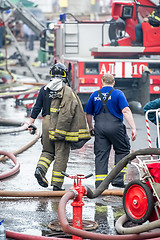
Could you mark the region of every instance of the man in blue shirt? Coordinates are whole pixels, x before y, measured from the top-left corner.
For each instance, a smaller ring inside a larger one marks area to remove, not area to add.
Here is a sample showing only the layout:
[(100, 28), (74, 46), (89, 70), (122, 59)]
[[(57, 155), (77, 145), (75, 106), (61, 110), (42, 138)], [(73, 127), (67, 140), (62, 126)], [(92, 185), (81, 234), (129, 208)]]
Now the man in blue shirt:
[[(91, 95), (85, 108), (85, 110), (90, 132), (94, 130), (95, 138), (94, 146), (95, 160), (95, 172), (96, 176), (95, 181), (96, 189), (100, 184), (106, 177), (108, 173), (108, 161), (110, 153), (111, 147), (112, 145), (115, 152), (115, 165), (124, 157), (129, 154), (130, 150), (130, 145), (129, 138), (127, 134), (125, 125), (123, 123), (123, 115), (132, 129), (131, 138), (133, 142), (136, 138), (136, 128), (132, 114), (127, 101), (122, 91), (114, 88), (115, 81), (113, 75), (106, 73), (102, 78), (102, 90), (96, 91)], [(116, 187), (124, 187), (124, 177), (127, 172), (123, 170), (112, 180), (112, 185)], [(93, 128), (92, 117), (94, 116), (95, 124)]]

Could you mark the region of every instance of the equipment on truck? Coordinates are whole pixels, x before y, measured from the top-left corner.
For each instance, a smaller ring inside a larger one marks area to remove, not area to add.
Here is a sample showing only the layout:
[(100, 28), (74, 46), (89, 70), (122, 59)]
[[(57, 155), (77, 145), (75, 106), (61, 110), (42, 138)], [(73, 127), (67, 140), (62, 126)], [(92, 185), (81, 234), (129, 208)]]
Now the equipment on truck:
[[(135, 33), (134, 26), (144, 17), (153, 11), (156, 5), (152, 0), (140, 0), (139, 2), (130, 0), (126, 1), (114, 0), (112, 7), (112, 19), (104, 22), (96, 21), (80, 21), (67, 15), (63, 18), (64, 20), (55, 26), (54, 58), (57, 60), (63, 61), (68, 68), (68, 77), (71, 84), (74, 89), (79, 96), (84, 106), (92, 92), (101, 88), (101, 78), (104, 73), (109, 73), (114, 75), (116, 82), (115, 86), (124, 92), (129, 102), (135, 101), (140, 102), (142, 106), (151, 99), (157, 98), (157, 96), (160, 92), (160, 61), (156, 55), (160, 55), (160, 44), (157, 39), (153, 41), (151, 36), (146, 40), (147, 37), (144, 37), (144, 46), (132, 46), (135, 41)], [(153, 38), (156, 38), (159, 28), (152, 28), (149, 34), (153, 36)], [(149, 28), (148, 24), (146, 24), (145, 34), (148, 34)]]
[[(122, 57), (122, 53), (124, 57), (133, 57), (133, 56), (137, 57), (145, 55), (160, 55), (160, 45), (159, 41), (160, 31), (160, 27), (155, 27), (151, 26), (148, 22), (142, 22), (145, 17), (152, 13), (156, 6), (152, 1), (141, 0), (139, 1), (126, 1), (120, 2), (122, 1), (117, 1), (113, 2), (112, 9), (112, 19), (109, 28), (109, 37), (111, 42), (107, 44), (101, 43), (104, 48), (98, 51), (98, 48), (93, 48), (92, 52), (92, 56), (99, 57), (103, 51), (103, 56), (108, 57), (118, 57), (118, 56)], [(136, 42), (135, 33), (135, 27), (138, 23), (142, 23), (143, 35), (143, 46), (139, 46)], [(117, 51), (114, 47), (112, 53), (107, 46), (116, 46), (118, 47)], [(132, 46), (135, 48), (130, 48)], [(130, 47), (126, 49), (125, 47)]]

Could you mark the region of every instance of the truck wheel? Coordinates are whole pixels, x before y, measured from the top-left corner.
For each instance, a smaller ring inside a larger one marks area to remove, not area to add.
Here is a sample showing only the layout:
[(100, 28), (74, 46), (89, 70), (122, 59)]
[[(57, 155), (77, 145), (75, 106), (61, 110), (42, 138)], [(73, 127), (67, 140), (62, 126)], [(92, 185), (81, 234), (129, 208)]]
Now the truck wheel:
[(150, 189), (147, 184), (146, 184), (139, 180), (133, 180), (135, 181), (131, 181), (126, 187), (124, 191), (123, 198), (123, 206), (126, 214), (129, 219), (134, 223), (140, 224), (143, 223), (148, 220), (153, 209), (153, 196)]

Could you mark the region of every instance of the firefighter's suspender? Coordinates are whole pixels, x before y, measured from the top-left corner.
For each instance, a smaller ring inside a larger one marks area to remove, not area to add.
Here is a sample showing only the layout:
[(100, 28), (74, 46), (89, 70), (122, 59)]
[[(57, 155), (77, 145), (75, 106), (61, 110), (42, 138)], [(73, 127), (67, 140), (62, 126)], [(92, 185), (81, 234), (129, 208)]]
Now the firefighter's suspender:
[(50, 103), (49, 94), (50, 90), (47, 88), (45, 92), (45, 96), (46, 106), (46, 115), (50, 115)]
[(114, 88), (112, 88), (109, 92), (105, 100), (104, 99), (102, 94), (100, 90), (98, 92), (102, 102), (103, 106), (102, 105), (102, 110), (103, 112), (107, 112), (108, 110), (107, 105), (106, 105), (109, 97), (114, 90)]

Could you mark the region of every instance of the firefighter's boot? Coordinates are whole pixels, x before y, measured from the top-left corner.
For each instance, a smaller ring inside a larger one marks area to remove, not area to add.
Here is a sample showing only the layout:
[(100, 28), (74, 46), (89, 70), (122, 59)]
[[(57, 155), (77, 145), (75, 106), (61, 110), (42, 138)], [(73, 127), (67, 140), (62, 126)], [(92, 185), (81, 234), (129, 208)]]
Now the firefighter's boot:
[(126, 185), (124, 183), (124, 174), (125, 173), (121, 172), (113, 179), (112, 184), (112, 186), (120, 188), (125, 188)]
[(53, 187), (53, 191), (64, 191), (66, 190), (55, 185)]
[(44, 188), (48, 187), (48, 182), (46, 178), (45, 179), (45, 174), (43, 170), (41, 169), (43, 168), (37, 167), (35, 171), (35, 177), (36, 177), (39, 184), (40, 185), (43, 187), (46, 187)]

